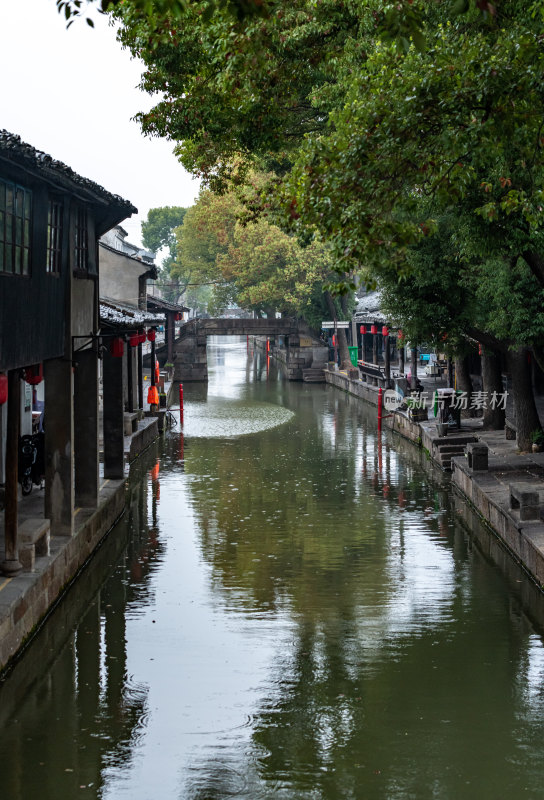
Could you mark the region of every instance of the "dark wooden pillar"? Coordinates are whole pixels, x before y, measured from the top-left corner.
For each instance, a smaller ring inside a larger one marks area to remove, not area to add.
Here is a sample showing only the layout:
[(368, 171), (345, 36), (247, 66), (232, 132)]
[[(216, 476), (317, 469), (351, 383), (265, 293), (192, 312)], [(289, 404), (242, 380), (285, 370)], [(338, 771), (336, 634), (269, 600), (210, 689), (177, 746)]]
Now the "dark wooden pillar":
[(378, 364), (378, 333), (373, 333), (372, 336), (372, 354), (373, 362), (374, 364)]
[(167, 360), (169, 363), (173, 363), (174, 346), (175, 322), (175, 312), (170, 311), (166, 311), (166, 332), (167, 354)]
[(17, 574), (23, 569), (18, 557), (18, 458), (20, 419), (20, 407), (21, 399), (19, 370), (11, 370), (8, 374), (8, 398), (7, 421), (6, 454), (5, 483), (5, 510), (4, 514), (5, 528), (5, 557), (1, 566), (3, 574), (12, 576)]
[(137, 353), (137, 370), (138, 392), (138, 406), (141, 411), (144, 407), (144, 396), (143, 365), (142, 344), (138, 344)]
[(123, 380), (122, 359), (112, 356), (108, 349), (104, 354), (103, 363), (103, 428), (104, 450), (104, 478), (122, 479), (124, 475), (124, 433)]
[(417, 388), (417, 348), (413, 347), (411, 350), (411, 384), (410, 388), (415, 391)]
[(384, 362), (384, 370), (385, 374), (386, 388), (390, 387), (391, 376), (390, 361), (390, 339), (389, 335), (384, 335), (383, 338)]
[(156, 350), (156, 342), (154, 337), (151, 342), (151, 375), (150, 386), (156, 386), (155, 376), (155, 372)]
[(74, 377), (71, 360), (62, 358), (50, 359), (44, 363), (44, 380), (45, 400), (44, 407), (45, 429), (45, 517), (51, 521), (51, 535), (73, 535), (75, 498), (74, 475), (74, 410), (73, 406), (74, 384)]
[(95, 347), (78, 353), (74, 379), (74, 451), (75, 473), (75, 502), (77, 506), (88, 508), (96, 508), (98, 504), (99, 480), (98, 405), (98, 355)]
[(402, 376), (405, 371), (405, 354), (404, 341), (405, 340), (401, 339), (397, 341), (399, 356), (399, 371)]
[(134, 392), (133, 369), (133, 349), (127, 341), (127, 352), (126, 356), (127, 364), (127, 410), (130, 414), (134, 412)]

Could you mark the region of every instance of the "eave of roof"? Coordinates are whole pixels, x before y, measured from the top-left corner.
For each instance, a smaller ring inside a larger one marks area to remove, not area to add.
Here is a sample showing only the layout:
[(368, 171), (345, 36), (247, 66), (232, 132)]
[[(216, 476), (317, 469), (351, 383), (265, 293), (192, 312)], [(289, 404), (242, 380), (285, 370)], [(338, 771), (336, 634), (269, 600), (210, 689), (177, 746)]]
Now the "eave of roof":
[(152, 313), (109, 300), (102, 298), (100, 300), (100, 323), (110, 326), (129, 328), (137, 328), (146, 325), (156, 325), (165, 323), (165, 314)]
[(153, 263), (148, 261), (144, 261), (142, 258), (128, 253), (124, 251), (118, 249), (100, 240), (99, 241), (99, 246), (111, 252), (134, 261), (147, 269), (143, 271), (149, 270), (150, 267), (154, 267), (157, 266)]
[(154, 296), (147, 294), (147, 303), (148, 307), (151, 305), (158, 309), (163, 309), (168, 311), (183, 312), (187, 312), (191, 310), (183, 305), (176, 304)]
[(0, 158), (15, 164), (28, 171), (55, 185), (60, 186), (77, 195), (82, 199), (100, 206), (103, 213), (102, 226), (99, 219), (99, 234), (104, 232), (132, 214), (137, 213), (137, 209), (128, 201), (117, 195), (111, 193), (95, 182), (79, 175), (64, 163), (22, 141), (18, 135), (9, 132), (4, 129), (0, 129)]

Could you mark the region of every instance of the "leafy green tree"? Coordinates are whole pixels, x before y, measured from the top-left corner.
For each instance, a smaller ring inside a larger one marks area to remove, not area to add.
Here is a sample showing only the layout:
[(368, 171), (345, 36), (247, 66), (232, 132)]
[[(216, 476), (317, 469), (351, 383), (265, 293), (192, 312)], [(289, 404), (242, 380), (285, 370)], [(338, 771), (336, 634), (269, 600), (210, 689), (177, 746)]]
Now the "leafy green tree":
[(322, 297), (325, 284), (332, 277), (334, 264), (330, 248), (317, 236), (303, 248), (295, 239), (264, 219), (244, 224), (239, 220), (245, 206), (235, 191), (217, 195), (209, 191), (202, 191), (196, 204), (188, 210), (182, 226), (176, 229), (177, 239), (177, 260), (172, 269), (172, 276), (187, 286), (195, 282), (207, 283), (212, 286), (210, 312), (217, 313), (230, 304), (236, 304), (245, 309), (268, 314), (281, 313), (299, 316), (314, 324), (323, 318)]
[[(523, 259), (510, 262), (496, 258), (478, 262), (471, 250), (470, 226), (460, 213), (451, 212), (438, 220), (434, 233), (424, 238), (420, 244), (407, 250), (407, 267), (400, 278), (394, 267), (381, 271), (380, 284), (383, 289), (384, 303), (412, 341), (427, 341), (457, 357), (476, 347), (477, 342), (484, 344), (484, 376), (487, 391), (503, 392), (499, 371), (493, 367), (492, 355), (501, 352), (510, 373), (518, 376), (512, 387), (516, 416), (518, 445), (525, 450), (529, 448), (531, 432), (540, 426), (530, 381), (530, 368), (527, 357), (529, 350), (539, 359), (544, 323), (542, 290)], [(485, 421), (502, 427), (504, 423), (500, 415), (489, 414)]]
[(187, 209), (182, 207), (167, 206), (163, 207), (150, 209), (148, 213), (147, 219), (142, 222), (142, 238), (144, 245), (155, 252), (163, 248), (168, 248), (170, 256), (175, 259), (176, 255), (176, 242), (175, 229), (181, 225)]
[(171, 270), (176, 258), (176, 249), (177, 245), (175, 233), (175, 229), (182, 224), (186, 208), (168, 206), (150, 209), (146, 220), (142, 221), (142, 239), (144, 246), (156, 252), (166, 247), (168, 253), (162, 262), (158, 283), (166, 299), (177, 303), (182, 290), (178, 282), (172, 277)]
[[(78, 18), (83, 17), (87, 6), (94, 6), (99, 12), (104, 14), (116, 11), (122, 6), (124, 0), (86, 0), (85, 4), (83, 0), (56, 0), (57, 9), (59, 13), (64, 15), (68, 27)], [(183, 19), (187, 12), (192, 0), (132, 0), (134, 8), (151, 20), (159, 13), (163, 15), (169, 15), (176, 19)], [(261, 0), (208, 0), (202, 4), (209, 15), (217, 8), (224, 8), (236, 18), (242, 19), (246, 16), (267, 14), (268, 10), (267, 4)], [(85, 17), (87, 23), (92, 27), (95, 26), (91, 17)]]

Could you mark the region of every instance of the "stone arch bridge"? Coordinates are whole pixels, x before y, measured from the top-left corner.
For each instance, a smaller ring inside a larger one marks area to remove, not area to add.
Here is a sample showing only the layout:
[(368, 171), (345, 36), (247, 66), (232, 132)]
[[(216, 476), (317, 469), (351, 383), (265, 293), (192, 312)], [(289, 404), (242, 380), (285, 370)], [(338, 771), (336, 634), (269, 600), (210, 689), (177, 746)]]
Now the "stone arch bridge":
[(285, 336), (286, 352), (285, 358), (289, 379), (302, 380), (302, 369), (312, 366), (318, 354), (320, 362), (326, 361), (322, 345), (312, 334), (305, 323), (293, 318), (272, 318), (256, 319), (234, 318), (192, 319), (181, 328), (179, 337), (174, 340), (174, 381), (208, 381), (207, 356), (207, 337), (212, 336), (223, 336), (227, 335), (240, 336), (254, 336), (269, 337), (273, 342), (277, 336)]

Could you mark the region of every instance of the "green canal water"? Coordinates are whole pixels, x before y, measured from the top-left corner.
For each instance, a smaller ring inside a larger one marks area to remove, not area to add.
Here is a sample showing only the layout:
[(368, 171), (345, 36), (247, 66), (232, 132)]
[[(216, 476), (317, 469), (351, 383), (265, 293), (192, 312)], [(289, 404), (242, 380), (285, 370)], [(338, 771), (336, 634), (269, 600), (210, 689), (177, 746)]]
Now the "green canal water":
[(131, 476), (126, 514), (0, 688), (0, 797), (4, 800), (60, 800), (78, 798), (149, 800), (218, 800), (222, 798), (293, 800), (471, 798), (541, 798), (544, 794), (544, 599), (476, 523), (471, 530), (461, 526), (462, 507), (444, 478), (433, 474), (421, 453), (401, 439), (377, 435), (374, 410), (327, 386), (285, 383), (261, 354), (246, 354), (246, 342), (224, 339), (211, 344), (209, 387), (185, 385), (185, 432), (175, 427), (136, 463)]

